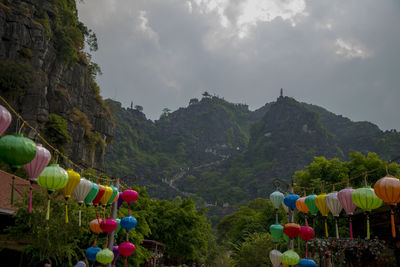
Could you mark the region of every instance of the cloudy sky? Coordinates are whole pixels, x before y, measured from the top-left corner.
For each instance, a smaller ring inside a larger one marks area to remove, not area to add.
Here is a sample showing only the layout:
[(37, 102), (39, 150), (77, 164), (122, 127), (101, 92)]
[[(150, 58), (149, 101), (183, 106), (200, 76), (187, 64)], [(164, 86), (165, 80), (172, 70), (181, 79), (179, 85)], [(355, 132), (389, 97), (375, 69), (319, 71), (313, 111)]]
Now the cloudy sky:
[(218, 95), (232, 102), (248, 104), (252, 110), (276, 99), (280, 88), (284, 87), (284, 94), (302, 101), (319, 105), (335, 113), (343, 115), (353, 120), (368, 120), (377, 124), (383, 129), (400, 129), (400, 4), (397, 0), (235, 0), (85, 0), (78, 4), (79, 18), (98, 35), (99, 50), (94, 55), (94, 60), (102, 67), (103, 75), (98, 78), (103, 97), (115, 99), (128, 106), (132, 100), (135, 105), (142, 105), (148, 118), (157, 119), (165, 107), (173, 110), (187, 105), (190, 98), (199, 97), (205, 91)]

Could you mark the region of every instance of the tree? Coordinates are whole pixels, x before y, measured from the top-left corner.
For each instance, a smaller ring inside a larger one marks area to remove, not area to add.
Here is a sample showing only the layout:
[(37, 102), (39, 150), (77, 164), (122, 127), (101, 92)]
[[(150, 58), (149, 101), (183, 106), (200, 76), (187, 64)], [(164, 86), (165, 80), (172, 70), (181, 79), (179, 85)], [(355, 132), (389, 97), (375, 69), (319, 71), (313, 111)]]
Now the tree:
[(206, 91), (202, 94), (202, 96), (207, 98), (212, 96)]
[(168, 108), (164, 108), (162, 111), (162, 113), (160, 117), (160, 119), (164, 119), (168, 117), (170, 113), (171, 110)]
[(190, 98), (189, 105), (196, 104), (200, 101), (196, 98), (192, 98), (191, 100)]
[(140, 112), (143, 112), (143, 107), (139, 105), (135, 105), (135, 109)]

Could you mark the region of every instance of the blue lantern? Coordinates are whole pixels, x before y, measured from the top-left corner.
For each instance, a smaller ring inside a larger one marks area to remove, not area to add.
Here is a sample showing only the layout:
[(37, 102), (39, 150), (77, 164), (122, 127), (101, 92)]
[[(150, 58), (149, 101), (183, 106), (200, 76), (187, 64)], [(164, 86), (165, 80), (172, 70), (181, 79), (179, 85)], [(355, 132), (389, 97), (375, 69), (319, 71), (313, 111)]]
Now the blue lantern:
[(120, 222), (121, 227), (128, 231), (129, 231), (137, 226), (137, 221), (134, 217), (130, 215), (122, 219)]
[(101, 251), (101, 249), (99, 247), (96, 246), (88, 248), (85, 252), (86, 257), (89, 261), (94, 262), (96, 261), (96, 257), (97, 253)]
[(271, 193), (269, 197), (275, 209), (279, 209), (279, 208), (281, 204), (284, 199), (284, 195), (280, 192), (278, 191), (274, 191), (276, 192)]
[(298, 267), (317, 267), (317, 264), (315, 263), (316, 262), (308, 258), (306, 258), (301, 260), (300, 260), (298, 264)]
[(285, 197), (284, 200), (284, 204), (292, 210), (295, 210), (296, 206), (296, 200), (300, 198), (297, 194), (291, 193)]

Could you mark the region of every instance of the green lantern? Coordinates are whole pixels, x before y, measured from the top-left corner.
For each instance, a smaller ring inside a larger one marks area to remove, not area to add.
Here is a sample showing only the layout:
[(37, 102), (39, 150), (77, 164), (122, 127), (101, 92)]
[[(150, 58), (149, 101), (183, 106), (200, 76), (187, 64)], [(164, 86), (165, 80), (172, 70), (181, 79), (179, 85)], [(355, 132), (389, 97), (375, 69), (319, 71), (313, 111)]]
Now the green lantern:
[(114, 258), (114, 253), (110, 250), (107, 247), (96, 254), (96, 259), (99, 263), (106, 264), (111, 263)]
[(355, 190), (352, 194), (352, 199), (355, 205), (360, 208), (367, 212), (367, 239), (370, 239), (370, 229), (369, 216), (369, 212), (380, 207), (382, 205), (383, 201), (379, 198), (376, 195), (373, 188), (369, 187), (363, 187)]
[(283, 233), (283, 226), (279, 224), (272, 224), (269, 229), (274, 241), (275, 242), (279, 242), (279, 239), (282, 237)]
[(20, 168), (21, 166), (30, 162), (33, 160), (36, 154), (36, 145), (33, 141), (29, 139), (24, 137), (23, 134), (14, 134), (5, 136), (0, 139), (0, 156), (1, 160), (9, 165), (13, 168)]
[[(57, 164), (52, 164), (44, 169), (40, 176), (38, 177), (37, 181), (38, 185), (45, 188), (49, 191), (53, 191), (59, 189), (60, 189), (66, 186), (68, 182), (68, 175), (66, 171)], [(49, 194), (48, 201), (48, 205), (47, 210), (46, 219), (49, 220), (50, 210), (50, 196)]]
[(308, 208), (310, 212), (310, 214), (314, 216), (318, 214), (318, 209), (314, 201), (317, 196), (318, 195), (313, 194), (308, 196), (305, 199), (305, 203)]
[(300, 257), (299, 256), (296, 252), (292, 250), (287, 250), (289, 251), (284, 252), (282, 256), (282, 263), (284, 263), (288, 265), (295, 265), (300, 261)]

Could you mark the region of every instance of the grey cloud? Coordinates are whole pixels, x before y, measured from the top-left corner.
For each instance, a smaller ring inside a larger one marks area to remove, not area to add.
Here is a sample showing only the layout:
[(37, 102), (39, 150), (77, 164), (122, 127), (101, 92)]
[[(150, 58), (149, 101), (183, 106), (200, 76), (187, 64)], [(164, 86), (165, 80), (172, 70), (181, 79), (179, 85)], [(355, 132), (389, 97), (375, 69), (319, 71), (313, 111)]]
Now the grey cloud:
[[(353, 120), (370, 120), (384, 129), (400, 128), (400, 106), (397, 102), (400, 98), (400, 54), (397, 50), (400, 46), (400, 4), (395, 0), (380, 2), (371, 0), (335, 1), (306, 1), (306, 13), (295, 17), (296, 27), (279, 17), (267, 23), (259, 21), (244, 39), (238, 38), (234, 28), (222, 27), (217, 12), (202, 13), (193, 0), (191, 13), (186, 1), (170, 0), (139, 1), (117, 0), (87, 0), (78, 6), (80, 18), (98, 34), (99, 50), (93, 57), (105, 72), (98, 80), (103, 95), (121, 101), (126, 107), (132, 99), (135, 104), (142, 105), (146, 114), (156, 120), (165, 106), (172, 109), (187, 105), (190, 98), (199, 96), (204, 89), (234, 102), (248, 103), (253, 110), (275, 99), (282, 86), (287, 94), (300, 100), (319, 105)], [(368, 53), (368, 57), (347, 57), (343, 54), (336, 54), (338, 38)], [(233, 25), (240, 13), (239, 4), (244, 1), (231, 1), (224, 13)], [(147, 21), (147, 31), (140, 28), (144, 14)]]

